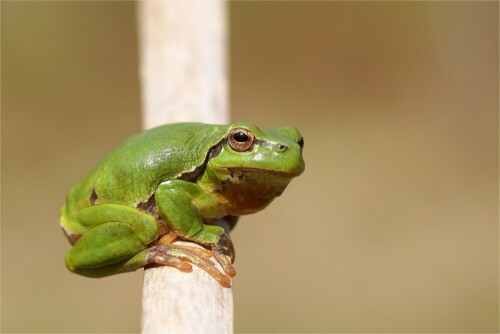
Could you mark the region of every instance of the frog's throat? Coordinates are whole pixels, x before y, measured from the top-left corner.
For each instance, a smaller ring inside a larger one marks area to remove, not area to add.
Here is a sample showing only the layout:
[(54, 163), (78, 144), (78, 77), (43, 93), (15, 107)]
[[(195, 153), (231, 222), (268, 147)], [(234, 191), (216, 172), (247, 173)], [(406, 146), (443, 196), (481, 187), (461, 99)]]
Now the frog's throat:
[(239, 216), (258, 212), (266, 207), (277, 197), (281, 195), (293, 177), (293, 175), (287, 173), (271, 171), (267, 172), (260, 169), (244, 168), (239, 168), (231, 171), (226, 180), (222, 181), (213, 193), (217, 200), (224, 208), (227, 214)]

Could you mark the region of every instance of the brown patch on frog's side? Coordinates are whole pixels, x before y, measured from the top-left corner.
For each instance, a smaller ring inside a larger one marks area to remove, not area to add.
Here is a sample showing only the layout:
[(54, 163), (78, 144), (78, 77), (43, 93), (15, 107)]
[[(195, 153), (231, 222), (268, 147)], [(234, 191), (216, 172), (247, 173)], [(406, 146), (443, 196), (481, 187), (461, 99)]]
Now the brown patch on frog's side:
[(62, 229), (64, 234), (67, 238), (70, 244), (73, 245), (76, 243), (81, 236), (81, 234), (71, 234), (67, 232), (63, 227)]
[(138, 204), (137, 204), (136, 208), (155, 217), (157, 217), (158, 214), (155, 201), (154, 192), (147, 200)]
[(168, 225), (160, 216), (157, 209), (155, 200), (154, 193), (145, 201), (137, 204), (136, 208), (143, 212), (148, 214), (154, 217), (158, 224), (158, 233), (157, 237), (151, 244), (156, 243), (156, 240), (160, 239), (167, 234), (171, 232), (171, 230)]
[(98, 199), (98, 197), (96, 193), (95, 188), (94, 188), (91, 194), (89, 201), (91, 206), (96, 204), (96, 203)]

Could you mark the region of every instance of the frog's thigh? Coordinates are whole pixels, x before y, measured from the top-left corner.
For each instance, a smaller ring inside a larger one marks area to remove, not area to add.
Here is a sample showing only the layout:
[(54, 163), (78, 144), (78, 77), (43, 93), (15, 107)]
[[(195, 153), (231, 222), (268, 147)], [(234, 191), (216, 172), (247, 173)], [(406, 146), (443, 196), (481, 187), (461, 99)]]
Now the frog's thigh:
[[(134, 270), (146, 263), (146, 252), (142, 252), (157, 235), (157, 223), (155, 218), (136, 209), (130, 207), (112, 204), (102, 204), (93, 206), (82, 210), (77, 217), (81, 223), (89, 229), (75, 244), (66, 255), (66, 264), (70, 270), (89, 276), (105, 276), (121, 271), (127, 271)], [(127, 263), (133, 258), (132, 263)]]
[(211, 196), (204, 193), (196, 184), (180, 180), (174, 180), (161, 183), (155, 194), (155, 201), (161, 217), (166, 220), (176, 233), (187, 239), (195, 241), (204, 244), (213, 244), (218, 242), (220, 237), (225, 231), (219, 226), (208, 225), (204, 224), (202, 218), (193, 202), (205, 207), (215, 205), (215, 202)]

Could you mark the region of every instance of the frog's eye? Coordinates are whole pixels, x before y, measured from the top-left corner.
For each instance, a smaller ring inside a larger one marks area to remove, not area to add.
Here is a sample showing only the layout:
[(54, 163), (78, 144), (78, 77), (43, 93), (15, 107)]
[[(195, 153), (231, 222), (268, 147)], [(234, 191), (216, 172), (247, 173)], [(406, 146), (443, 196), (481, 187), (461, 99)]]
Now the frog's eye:
[(236, 151), (241, 152), (250, 150), (253, 146), (255, 138), (252, 132), (246, 129), (242, 128), (237, 128), (232, 130), (231, 130), (228, 136), (228, 141), (231, 148)]

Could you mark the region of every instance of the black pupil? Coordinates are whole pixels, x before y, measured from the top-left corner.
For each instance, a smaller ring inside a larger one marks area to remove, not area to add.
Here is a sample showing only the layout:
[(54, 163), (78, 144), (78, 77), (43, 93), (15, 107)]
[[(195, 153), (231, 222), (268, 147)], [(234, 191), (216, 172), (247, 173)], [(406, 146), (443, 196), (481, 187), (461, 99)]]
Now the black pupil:
[(248, 136), (245, 133), (241, 132), (236, 132), (235, 134), (234, 132), (233, 138), (238, 142), (246, 142), (248, 140)]

